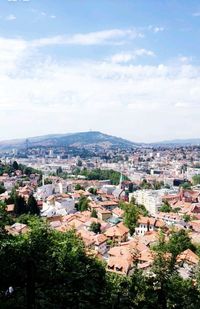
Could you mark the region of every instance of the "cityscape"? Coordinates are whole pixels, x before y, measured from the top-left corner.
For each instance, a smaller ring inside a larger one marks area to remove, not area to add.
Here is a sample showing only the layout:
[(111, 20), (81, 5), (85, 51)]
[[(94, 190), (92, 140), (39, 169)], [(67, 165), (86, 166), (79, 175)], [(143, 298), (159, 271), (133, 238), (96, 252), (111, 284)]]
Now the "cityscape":
[(122, 0), (51, 1), (41, 0), (5, 1), (0, 2), (0, 106), (1, 115), (0, 150), (0, 308), (26, 309), (130, 309), (200, 309), (200, 127), (199, 123), (200, 107), (200, 75), (199, 54), (200, 6), (198, 0), (186, 1)]

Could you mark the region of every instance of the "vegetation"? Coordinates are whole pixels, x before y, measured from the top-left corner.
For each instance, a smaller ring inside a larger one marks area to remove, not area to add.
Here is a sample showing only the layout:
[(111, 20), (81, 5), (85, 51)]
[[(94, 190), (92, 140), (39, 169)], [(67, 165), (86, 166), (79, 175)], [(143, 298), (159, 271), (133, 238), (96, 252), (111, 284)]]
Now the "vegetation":
[(200, 175), (194, 175), (192, 178), (193, 185), (195, 185), (200, 184)]
[(180, 187), (181, 187), (186, 190), (188, 189), (189, 191), (191, 188), (191, 183), (189, 182), (185, 182), (181, 184), (180, 183)]
[[(121, 175), (120, 172), (115, 171), (111, 169), (109, 170), (104, 170), (97, 168), (98, 169), (89, 170), (85, 168), (84, 167), (81, 171), (80, 169), (78, 174), (81, 175), (85, 176), (88, 180), (110, 180), (112, 185), (117, 185), (119, 184), (120, 176)], [(129, 179), (125, 176), (123, 176), (124, 181)]]
[(27, 167), (26, 165), (20, 164), (18, 164), (15, 160), (13, 163), (7, 164), (3, 164), (0, 160), (0, 176), (4, 174), (5, 173), (9, 175), (11, 175), (17, 170), (19, 170), (24, 174), (28, 176), (30, 176), (32, 174), (37, 174), (41, 175), (42, 173), (42, 172), (38, 170), (31, 167)]
[(0, 194), (4, 193), (6, 190), (3, 183), (0, 183)]
[(93, 210), (92, 208), (91, 217), (97, 218), (98, 216), (97, 217), (97, 212), (94, 208)]
[(140, 184), (140, 187), (143, 189), (149, 189), (158, 190), (164, 187), (164, 182), (162, 181), (158, 182), (160, 181), (149, 182), (145, 179), (144, 178)]
[(134, 196), (131, 200), (131, 202), (129, 203), (120, 202), (119, 207), (123, 209), (124, 211), (124, 221), (125, 225), (129, 228), (131, 236), (133, 234), (137, 225), (137, 222), (139, 218), (139, 216), (148, 216), (148, 212), (144, 206), (145, 205), (137, 205), (135, 201), (135, 200)]
[(40, 214), (40, 210), (38, 206), (37, 202), (34, 196), (32, 195), (30, 195), (28, 201), (27, 205), (28, 211), (28, 213), (32, 214), (30, 215), (34, 215), (34, 214), (39, 216)]
[(92, 222), (90, 226), (90, 231), (94, 232), (96, 234), (101, 233), (101, 224), (97, 222), (96, 224), (96, 222)]
[(76, 190), (85, 190), (84, 187), (79, 184), (76, 184), (75, 189)]
[(77, 210), (79, 211), (83, 211), (88, 210), (89, 201), (87, 197), (83, 196), (81, 196), (77, 204), (76, 205)]
[[(29, 231), (25, 234), (14, 236), (6, 234), (4, 228), (11, 221), (5, 210), (5, 205), (1, 204), (0, 211), (0, 261), (1, 269), (0, 292), (0, 308), (16, 308), (20, 309), (31, 308), (49, 308), (55, 309), (70, 308), (74, 309), (78, 308), (119, 309), (151, 309), (155, 308), (162, 309), (182, 308), (195, 309), (200, 307), (200, 275), (198, 271), (195, 278), (187, 279), (182, 279), (178, 274), (174, 265), (174, 257), (186, 248), (191, 246), (186, 232), (173, 232), (167, 244), (164, 239), (164, 235), (161, 234), (155, 252), (156, 258), (150, 275), (146, 276), (137, 266), (137, 260), (133, 269), (132, 275), (128, 277), (106, 272), (103, 264), (95, 258), (86, 255), (82, 241), (78, 238), (73, 230), (61, 233), (49, 228), (47, 224), (37, 217), (29, 215), (20, 216), (21, 223), (28, 223)], [(168, 249), (172, 255), (165, 255)]]
[(173, 212), (173, 208), (171, 207), (168, 201), (164, 201), (163, 205), (160, 207), (159, 211), (162, 212), (167, 212), (165, 213)]
[(131, 236), (134, 233), (135, 229), (136, 225), (137, 227), (137, 222), (140, 214), (138, 209), (137, 206), (132, 203), (125, 203), (121, 202), (119, 205), (124, 211), (124, 221), (125, 225), (129, 228)]
[(88, 188), (90, 189), (88, 190), (91, 194), (96, 195), (97, 195), (97, 188), (90, 187), (92, 188)]

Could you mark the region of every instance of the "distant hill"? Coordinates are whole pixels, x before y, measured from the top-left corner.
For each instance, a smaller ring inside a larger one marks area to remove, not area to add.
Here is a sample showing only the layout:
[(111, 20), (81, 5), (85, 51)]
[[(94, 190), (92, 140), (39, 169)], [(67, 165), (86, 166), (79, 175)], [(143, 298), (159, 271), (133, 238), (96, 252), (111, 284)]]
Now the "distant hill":
[(194, 138), (190, 139), (181, 139), (171, 140), (163, 141), (155, 143), (154, 143), (151, 145), (158, 146), (172, 146), (170, 147), (177, 146), (191, 146), (200, 145), (200, 138)]
[(28, 138), (28, 139), (19, 139), (3, 141), (0, 142), (0, 149), (1, 151), (9, 149), (22, 149), (26, 147), (27, 140), (29, 147), (52, 147), (67, 146), (81, 148), (79, 147), (89, 148), (87, 149), (96, 147), (108, 149), (111, 148), (130, 148), (134, 147), (139, 146), (139, 144), (117, 137), (109, 135), (96, 131), (88, 131), (90, 132), (85, 132), (65, 134), (54, 134)]

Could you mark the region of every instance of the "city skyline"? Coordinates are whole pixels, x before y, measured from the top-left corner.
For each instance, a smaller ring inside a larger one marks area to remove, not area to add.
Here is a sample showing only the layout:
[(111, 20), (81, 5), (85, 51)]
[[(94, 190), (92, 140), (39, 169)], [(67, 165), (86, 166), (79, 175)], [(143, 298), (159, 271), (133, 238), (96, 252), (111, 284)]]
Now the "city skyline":
[(0, 92), (1, 129), (0, 140), (38, 136), (46, 134), (79, 132), (92, 130), (122, 137), (135, 142), (154, 142), (173, 139), (198, 138), (200, 130), (199, 118), (200, 106), (200, 75), (198, 38), (200, 29), (200, 6), (198, 1), (148, 1), (82, 1), (56, 2), (32, 0), (28, 1), (7, 1), (1, 0), (0, 7)]

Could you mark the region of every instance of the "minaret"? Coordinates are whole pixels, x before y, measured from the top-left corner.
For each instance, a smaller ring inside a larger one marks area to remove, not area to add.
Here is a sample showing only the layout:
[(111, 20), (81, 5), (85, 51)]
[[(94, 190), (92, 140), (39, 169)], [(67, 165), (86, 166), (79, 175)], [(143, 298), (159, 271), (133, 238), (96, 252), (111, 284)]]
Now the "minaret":
[(119, 184), (119, 187), (121, 190), (122, 186), (123, 176), (121, 172)]

